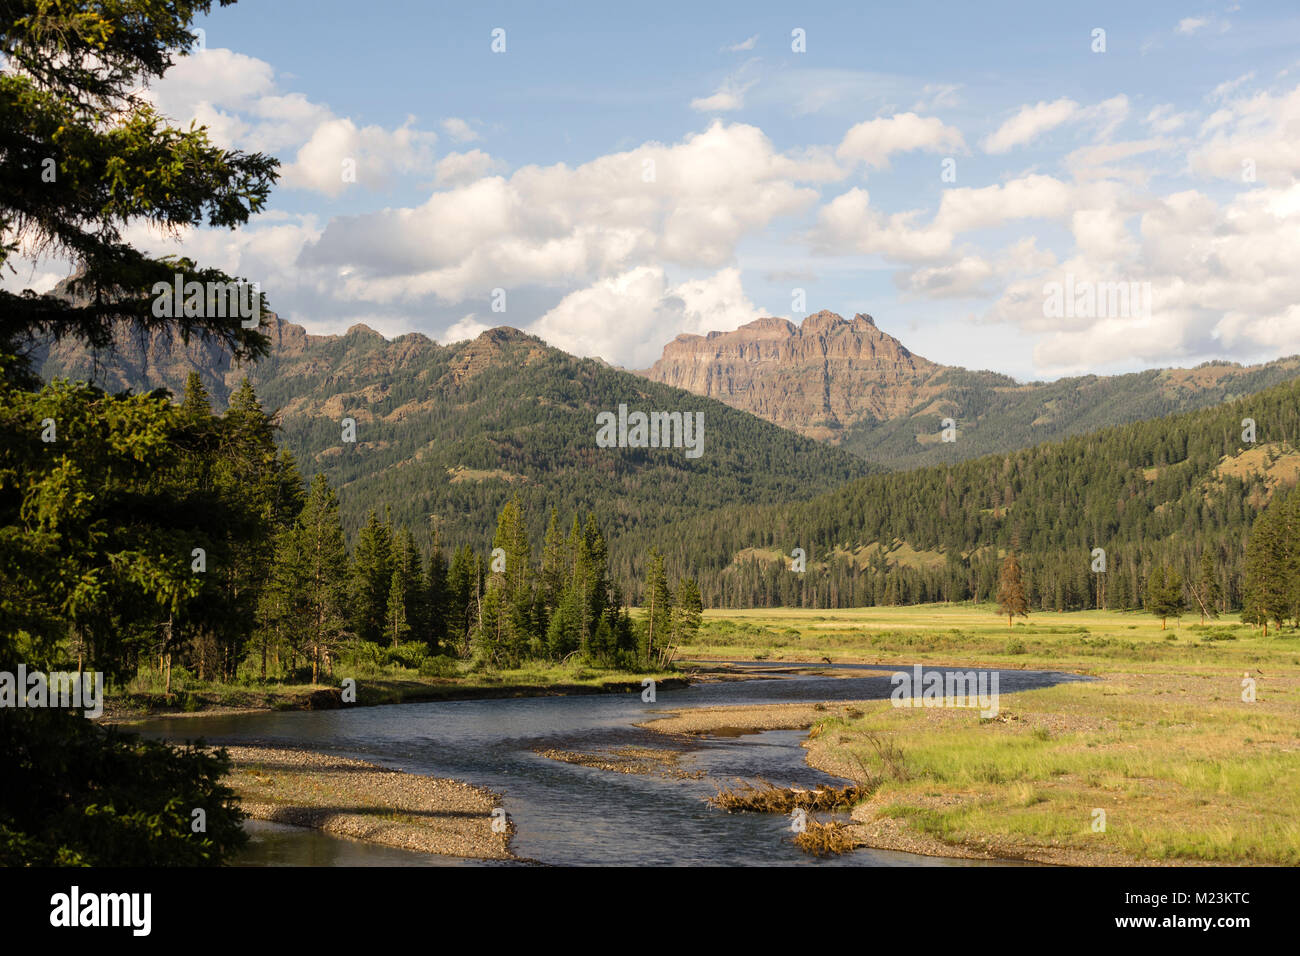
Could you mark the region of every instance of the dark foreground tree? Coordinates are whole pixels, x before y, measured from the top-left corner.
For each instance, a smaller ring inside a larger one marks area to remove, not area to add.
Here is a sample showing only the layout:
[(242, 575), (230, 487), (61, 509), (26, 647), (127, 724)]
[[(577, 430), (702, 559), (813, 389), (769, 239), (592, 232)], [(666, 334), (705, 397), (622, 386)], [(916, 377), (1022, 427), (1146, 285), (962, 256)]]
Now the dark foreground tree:
[(172, 747), (91, 723), (79, 714), (59, 711), (0, 708), (0, 764), (4, 774), (0, 807), (0, 866), (102, 866), (217, 865), (247, 842), (234, 792), (220, 782), (230, 767), (225, 751)]
[[(192, 21), (212, 7), (210, 0), (59, 0), (5, 0), (0, 12), (0, 270), (14, 254), (42, 253), (72, 261), (77, 270), (66, 296), (0, 292), (0, 670), (21, 661), (48, 667), (80, 655), (110, 674), (126, 670), (162, 624), (169, 629), (200, 588), (191, 563), (197, 532), (174, 468), (204, 403), (193, 393), (187, 409), (170, 406), (163, 396), (107, 396), (98, 390), (60, 382), (41, 390), (24, 355), (41, 342), (70, 337), (97, 349), (108, 346), (122, 321), (138, 332), (162, 329), (215, 341), (243, 360), (265, 355), (269, 339), (238, 310), (206, 307), (156, 310), (156, 283), (231, 283), (231, 277), (186, 260), (152, 259), (122, 241), (128, 227), (143, 222), (168, 232), (191, 226), (236, 227), (262, 208), (277, 177), (275, 159), (215, 147), (201, 127), (173, 128), (151, 107), (141, 88), (195, 45)], [(75, 717), (44, 709), (0, 714), (0, 863), (217, 864), (240, 842), (239, 818), (219, 780), (227, 764), (217, 755), (128, 740)], [(193, 810), (206, 811), (206, 833), (194, 832)]]
[(172, 128), (144, 97), (140, 82), (158, 78), (197, 42), (190, 23), (213, 6), (210, 0), (118, 0), (112, 3), (11, 0), (0, 5), (0, 52), (9, 62), (0, 79), (0, 267), (18, 250), (37, 251), (73, 260), (79, 271), (72, 285), (73, 303), (52, 295), (0, 291), (0, 350), (19, 348), (34, 338), (75, 338), (97, 349), (110, 345), (115, 321), (126, 319), (141, 330), (167, 328), (181, 335), (213, 338), (243, 360), (264, 355), (269, 341), (256, 327), (246, 328), (238, 315), (155, 316), (152, 290), (155, 283), (175, 280), (229, 283), (230, 277), (184, 259), (152, 259), (121, 241), (126, 225), (143, 221), (168, 231), (190, 226), (236, 227), (263, 208), (277, 174), (278, 161), (263, 155), (223, 150), (211, 143), (204, 127)]

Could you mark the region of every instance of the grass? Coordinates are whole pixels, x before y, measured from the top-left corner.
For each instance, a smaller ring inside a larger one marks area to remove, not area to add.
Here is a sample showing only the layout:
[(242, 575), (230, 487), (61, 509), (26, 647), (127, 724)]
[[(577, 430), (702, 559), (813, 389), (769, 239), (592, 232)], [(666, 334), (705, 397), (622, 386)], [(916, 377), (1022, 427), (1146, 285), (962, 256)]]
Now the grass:
[(1159, 619), (1146, 613), (1097, 611), (1032, 613), (1028, 619), (1017, 618), (1013, 628), (988, 605), (938, 604), (919, 606), (845, 609), (835, 611), (781, 608), (777, 609), (706, 611), (697, 640), (681, 648), (681, 656), (749, 660), (855, 662), (887, 664), (926, 662), (996, 665), (1017, 669), (1067, 670), (1086, 674), (1101, 674), (1120, 666), (1139, 667), (1147, 672), (1260, 667), (1300, 667), (1300, 631), (1286, 630), (1263, 639), (1260, 629), (1242, 624), (1235, 615), (1199, 625), (1199, 616), (1170, 621), (1162, 632)]
[[(894, 708), (888, 700), (859, 705), (860, 711), (821, 719), (809, 737), (810, 762), (875, 789), (870, 798), (858, 804), (853, 819), (866, 837), (887, 820), (939, 846), (977, 848), (1000, 855), (1088, 863), (1125, 862), (1300, 864), (1300, 635), (1289, 629), (1269, 636), (1230, 617), (1201, 626), (1195, 618), (1161, 631), (1159, 619), (1133, 612), (1036, 613), (1011, 628), (989, 608), (966, 604), (831, 611), (786, 609), (708, 613), (698, 642), (683, 653), (744, 659), (853, 661), (889, 665), (924, 663), (1061, 670), (1090, 674), (1100, 679), (1002, 696), (999, 719), (986, 720), (973, 710), (950, 708)], [(1255, 701), (1242, 700), (1245, 674), (1254, 681)]]
[(391, 664), (383, 666), (364, 661), (337, 664), (332, 678), (322, 675), (320, 684), (297, 681), (262, 681), (245, 677), (232, 684), (198, 680), (182, 668), (173, 669), (170, 696), (166, 696), (163, 675), (155, 670), (143, 670), (123, 688), (109, 693), (108, 698), (119, 713), (140, 714), (167, 711), (198, 712), (226, 708), (281, 710), (306, 709), (319, 705), (322, 691), (333, 698), (345, 678), (356, 680), (356, 704), (363, 706), (416, 701), (478, 697), (521, 696), (551, 693), (591, 693), (640, 689), (646, 677), (668, 686), (683, 680), (679, 674), (667, 672), (642, 673), (576, 663), (533, 662), (517, 668), (495, 669), (439, 657), (435, 668), (427, 660), (417, 668)]

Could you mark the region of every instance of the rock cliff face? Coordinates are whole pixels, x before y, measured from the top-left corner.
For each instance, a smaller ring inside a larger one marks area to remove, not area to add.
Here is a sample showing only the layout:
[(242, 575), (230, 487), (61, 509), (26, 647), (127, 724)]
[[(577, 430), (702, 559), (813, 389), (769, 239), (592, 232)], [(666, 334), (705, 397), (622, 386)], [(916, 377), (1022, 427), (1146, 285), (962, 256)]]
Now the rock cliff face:
[(849, 321), (827, 310), (808, 316), (799, 326), (783, 318), (761, 318), (732, 332), (711, 332), (706, 336), (683, 334), (667, 345), (660, 360), (643, 374), (650, 379), (714, 398), (815, 439), (836, 441), (844, 429), (867, 419), (881, 421), (905, 415), (939, 390), (925, 384), (945, 368), (910, 352), (898, 340), (878, 329), (870, 315), (859, 314)]

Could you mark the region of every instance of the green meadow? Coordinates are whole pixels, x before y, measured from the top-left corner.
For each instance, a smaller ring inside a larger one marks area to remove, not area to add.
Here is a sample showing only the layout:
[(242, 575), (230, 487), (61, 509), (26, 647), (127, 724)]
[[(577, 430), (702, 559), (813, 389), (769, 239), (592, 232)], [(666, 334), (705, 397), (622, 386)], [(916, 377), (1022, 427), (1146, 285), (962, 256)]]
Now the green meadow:
[(916, 663), (1071, 671), (1097, 679), (1001, 696), (999, 715), (991, 719), (964, 708), (896, 708), (887, 700), (835, 709), (812, 726), (810, 762), (875, 788), (854, 810), (855, 833), (865, 845), (898, 845), (899, 833), (934, 853), (959, 850), (1053, 862), (1096, 864), (1138, 862), (1300, 865), (1300, 631), (1271, 629), (1269, 636), (1231, 616), (1201, 625), (1198, 617), (1162, 623), (1149, 614), (1100, 611), (1032, 614), (1011, 626), (989, 606), (930, 605), (833, 611), (795, 609), (708, 612), (697, 643), (683, 649), (683, 655), (748, 660), (857, 662), (888, 667)]

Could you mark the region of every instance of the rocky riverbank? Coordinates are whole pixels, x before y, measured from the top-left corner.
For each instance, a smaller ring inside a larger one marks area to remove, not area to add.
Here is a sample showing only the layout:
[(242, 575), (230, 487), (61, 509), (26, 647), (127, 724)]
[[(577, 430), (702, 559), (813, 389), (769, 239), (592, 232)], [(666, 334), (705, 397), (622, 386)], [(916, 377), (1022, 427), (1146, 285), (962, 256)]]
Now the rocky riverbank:
[(368, 762), (309, 751), (257, 746), (227, 746), (235, 767), (227, 781), (240, 796), (243, 809), (255, 819), (315, 828), (331, 834), (410, 850), (487, 860), (515, 860), (508, 844), (514, 827), (499, 809), (500, 797), (490, 791), (457, 781), (393, 771)]

